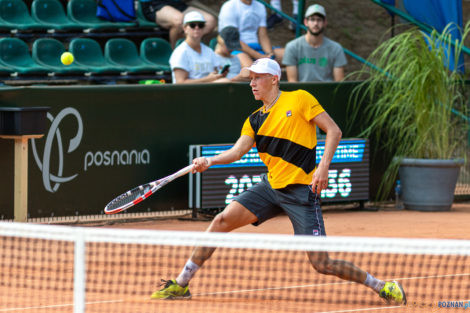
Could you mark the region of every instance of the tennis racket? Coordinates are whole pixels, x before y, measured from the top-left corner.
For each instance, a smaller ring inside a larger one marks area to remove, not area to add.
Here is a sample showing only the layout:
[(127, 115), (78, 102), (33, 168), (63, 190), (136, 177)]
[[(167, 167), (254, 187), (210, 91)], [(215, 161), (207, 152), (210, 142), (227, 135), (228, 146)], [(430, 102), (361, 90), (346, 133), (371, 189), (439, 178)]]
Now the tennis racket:
[(124, 193), (117, 197), (107, 204), (103, 211), (107, 214), (114, 214), (125, 210), (137, 204), (151, 196), (151, 195), (164, 186), (175, 179), (188, 173), (192, 170), (194, 165), (191, 164), (170, 175), (160, 179), (137, 187)]

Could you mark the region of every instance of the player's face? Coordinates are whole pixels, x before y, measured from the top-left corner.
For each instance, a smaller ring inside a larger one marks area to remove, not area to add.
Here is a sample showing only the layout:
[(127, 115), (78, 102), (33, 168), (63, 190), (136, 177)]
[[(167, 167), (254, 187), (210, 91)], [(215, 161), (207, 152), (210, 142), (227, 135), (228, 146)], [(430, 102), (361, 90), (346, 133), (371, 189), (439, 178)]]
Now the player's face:
[(309, 33), (315, 36), (317, 36), (324, 32), (327, 23), (325, 18), (321, 16), (315, 14), (305, 18), (304, 22), (305, 26), (308, 28)]
[(252, 88), (252, 92), (256, 100), (264, 100), (270, 95), (270, 91), (275, 87), (277, 83), (277, 78), (270, 74), (261, 74), (250, 72), (250, 87)]

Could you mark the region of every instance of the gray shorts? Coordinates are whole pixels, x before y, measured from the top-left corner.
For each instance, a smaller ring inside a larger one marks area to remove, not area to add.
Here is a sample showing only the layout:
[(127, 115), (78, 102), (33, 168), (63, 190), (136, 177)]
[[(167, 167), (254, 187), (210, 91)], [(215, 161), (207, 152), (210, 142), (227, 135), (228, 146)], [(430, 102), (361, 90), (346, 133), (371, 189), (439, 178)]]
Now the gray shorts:
[(293, 226), (295, 235), (309, 235), (326, 236), (319, 197), (314, 194), (309, 186), (300, 184), (290, 185), (281, 189), (273, 189), (268, 182), (266, 175), (262, 175), (262, 181), (256, 185), (250, 188), (235, 198), (234, 200), (246, 207), (250, 211), (257, 216), (258, 221), (252, 224), (256, 226), (267, 220), (274, 217), (283, 212), (287, 214)]

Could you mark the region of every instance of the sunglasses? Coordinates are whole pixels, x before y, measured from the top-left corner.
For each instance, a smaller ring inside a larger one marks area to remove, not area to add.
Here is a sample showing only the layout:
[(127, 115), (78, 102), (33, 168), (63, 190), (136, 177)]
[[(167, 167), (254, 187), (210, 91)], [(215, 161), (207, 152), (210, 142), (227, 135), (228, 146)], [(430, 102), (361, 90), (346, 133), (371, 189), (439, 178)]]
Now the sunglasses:
[(188, 24), (192, 29), (195, 29), (197, 27), (201, 29), (205, 27), (205, 23), (203, 22), (192, 22)]

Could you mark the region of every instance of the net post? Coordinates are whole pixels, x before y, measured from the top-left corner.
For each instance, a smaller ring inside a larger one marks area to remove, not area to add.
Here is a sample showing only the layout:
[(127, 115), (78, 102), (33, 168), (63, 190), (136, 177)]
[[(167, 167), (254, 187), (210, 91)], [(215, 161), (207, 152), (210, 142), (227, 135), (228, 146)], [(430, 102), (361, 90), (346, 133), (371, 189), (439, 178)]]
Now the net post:
[(83, 230), (77, 230), (74, 245), (74, 313), (85, 313), (85, 291), (86, 285), (85, 252), (85, 236)]

